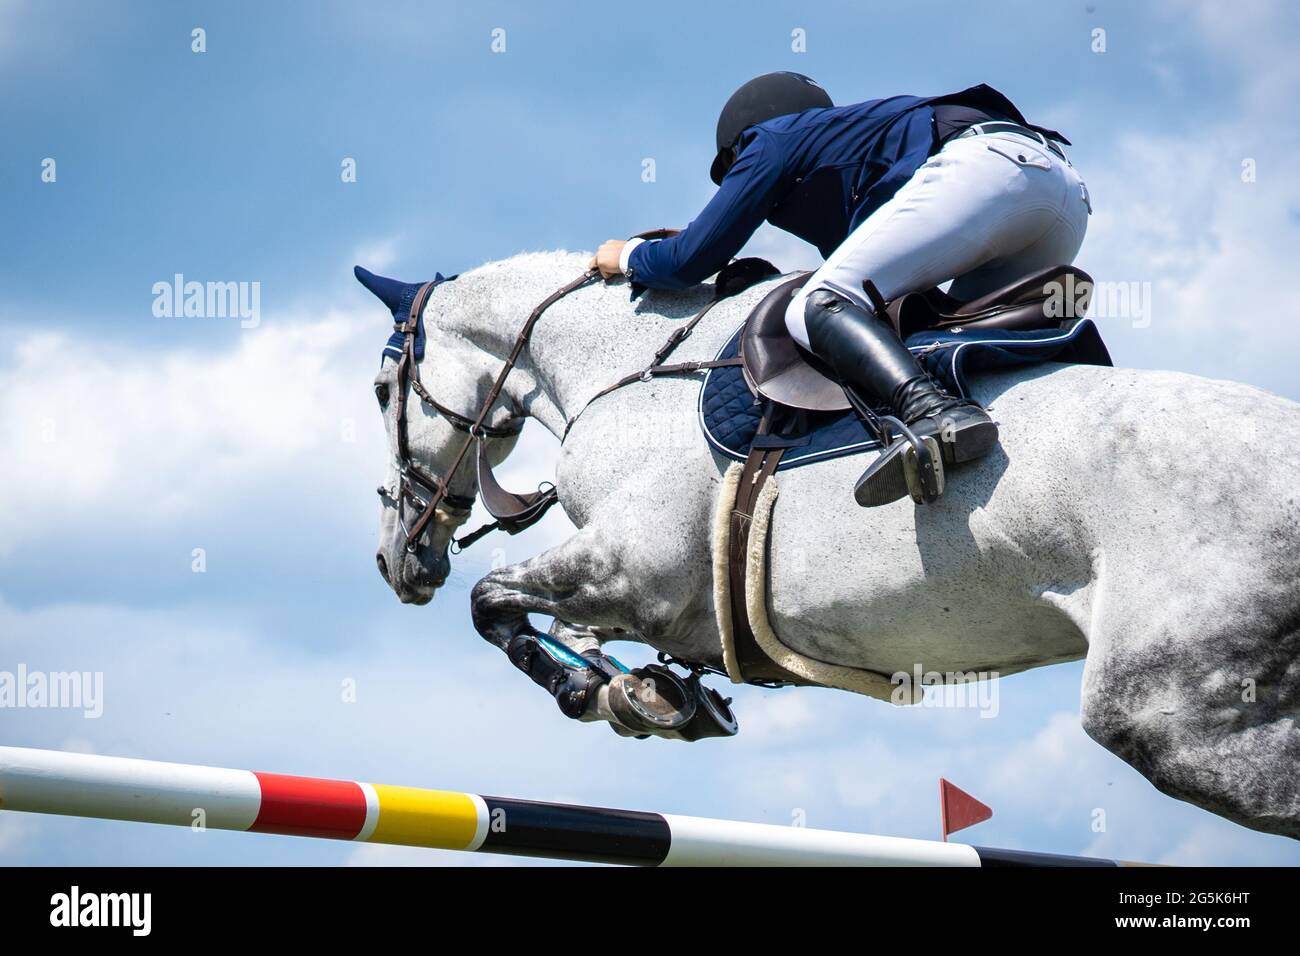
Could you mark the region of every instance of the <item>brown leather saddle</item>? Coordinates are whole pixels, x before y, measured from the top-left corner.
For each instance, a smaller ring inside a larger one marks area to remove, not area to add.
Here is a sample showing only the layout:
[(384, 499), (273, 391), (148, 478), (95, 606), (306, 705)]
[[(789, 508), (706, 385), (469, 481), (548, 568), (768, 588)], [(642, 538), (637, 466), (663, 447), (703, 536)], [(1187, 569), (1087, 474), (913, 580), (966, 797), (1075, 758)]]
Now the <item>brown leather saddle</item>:
[[(976, 299), (963, 302), (936, 288), (905, 294), (887, 303), (886, 314), (903, 341), (916, 332), (931, 329), (979, 329), (1024, 330), (1067, 326), (1086, 310), (1092, 287), (1092, 277), (1072, 265), (1057, 265), (1034, 272)], [(842, 411), (851, 407), (841, 385), (817, 358), (799, 346), (790, 336), (785, 323), (785, 311), (792, 297), (807, 281), (811, 273), (802, 273), (776, 287), (758, 304), (746, 321), (739, 348), (747, 384), (755, 394), (792, 408), (813, 411)], [(1069, 315), (1057, 319), (1049, 314), (1048, 303), (1064, 291), (1074, 290)]]
[[(750, 390), (766, 401), (757, 434), (743, 465), (729, 515), (728, 582), (733, 646), (737, 670), (732, 679), (761, 684), (806, 684), (810, 681), (786, 670), (763, 651), (754, 634), (745, 598), (751, 524), (762, 487), (776, 470), (789, 443), (780, 433), (782, 421), (799, 420), (806, 411), (843, 411), (852, 407), (843, 387), (816, 357), (798, 346), (790, 336), (785, 323), (785, 310), (797, 290), (807, 283), (810, 273), (800, 274), (780, 284), (762, 299), (746, 321), (739, 347), (741, 367)], [(1092, 288), (1091, 276), (1073, 266), (1061, 265), (1034, 272), (1005, 287), (968, 302), (959, 301), (936, 288), (904, 295), (882, 306), (903, 341), (915, 332), (930, 329), (971, 329), (1026, 330), (1070, 326), (1085, 312)], [(1068, 294), (1071, 306), (1060, 319), (1053, 315), (1048, 303)], [(873, 303), (880, 297), (872, 285), (864, 290)]]

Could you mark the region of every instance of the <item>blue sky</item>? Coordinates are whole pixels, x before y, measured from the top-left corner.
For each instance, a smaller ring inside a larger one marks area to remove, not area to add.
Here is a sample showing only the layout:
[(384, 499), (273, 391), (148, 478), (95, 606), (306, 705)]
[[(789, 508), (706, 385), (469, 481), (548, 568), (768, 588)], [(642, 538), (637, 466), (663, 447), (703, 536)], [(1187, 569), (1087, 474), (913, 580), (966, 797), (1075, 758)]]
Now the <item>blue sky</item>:
[[(1252, 833), (1161, 795), (1078, 729), (1079, 664), (1004, 679), (997, 720), (962, 709), (898, 709), (831, 691), (739, 691), (740, 737), (690, 746), (619, 739), (603, 727), (574, 724), (471, 629), (466, 593), (490, 560), (519, 560), (566, 536), (564, 517), (457, 560), (453, 579), (428, 608), (401, 607), (374, 571), (375, 487), (385, 451), (369, 385), (387, 329), (385, 313), (350, 278), (353, 262), (413, 280), (540, 248), (593, 249), (602, 239), (689, 220), (707, 198), (715, 112), (736, 85), (758, 72), (789, 68), (816, 76), (838, 102), (993, 83), (1032, 119), (1067, 134), (1096, 209), (1079, 263), (1100, 279), (1151, 284), (1149, 319), (1101, 322), (1118, 363), (1242, 380), (1300, 399), (1294, 373), (1300, 306), (1268, 290), (1288, 286), (1300, 225), (1294, 104), (1300, 85), (1298, 13), (1286, 2), (830, 3), (658, 4), (26, 2), (0, 1), (0, 435), (0, 669), (102, 670), (106, 712), (95, 721), (61, 710), (0, 710), (0, 742), (784, 823), (801, 810), (810, 825), (932, 838), (938, 827), (936, 780), (942, 774), (995, 806), (995, 817), (968, 834), (974, 843), (1186, 863), (1300, 863), (1294, 842)], [(0, 814), (0, 863), (474, 863), (452, 854)], [(154, 317), (152, 285), (179, 272), (192, 279), (261, 283), (261, 323)], [(750, 245), (788, 270), (817, 264), (810, 247), (767, 228)], [(531, 434), (505, 474), (520, 485), (546, 475), (555, 444)], [(206, 29), (207, 53), (191, 53), (192, 28)], [(357, 182), (340, 182), (343, 159), (356, 160)], [(344, 680), (357, 682), (357, 703), (339, 702)], [(205, 549), (207, 573), (191, 572), (193, 549)], [(794, 29), (806, 30), (807, 53), (790, 51)], [(643, 158), (655, 158), (656, 182), (641, 181)], [(57, 181), (41, 182), (44, 159), (56, 160)], [(505, 53), (490, 50), (496, 28), (505, 30)], [(1105, 52), (1092, 51), (1094, 29), (1105, 29)]]

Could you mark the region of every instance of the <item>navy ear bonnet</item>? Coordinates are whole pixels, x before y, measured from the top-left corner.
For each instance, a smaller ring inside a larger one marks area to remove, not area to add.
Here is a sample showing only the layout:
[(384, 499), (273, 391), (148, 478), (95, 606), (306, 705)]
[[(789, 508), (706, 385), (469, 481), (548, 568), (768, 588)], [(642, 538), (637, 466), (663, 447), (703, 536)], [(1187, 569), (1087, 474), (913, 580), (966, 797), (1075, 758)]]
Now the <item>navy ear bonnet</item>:
[[(354, 266), (354, 274), (358, 281), (376, 296), (390, 309), (395, 322), (400, 323), (405, 321), (417, 293), (424, 283), (407, 283), (374, 274), (359, 266)], [(381, 364), (384, 356), (400, 358), (404, 343), (404, 335), (396, 330), (390, 337), (381, 355)], [(425, 333), (422, 315), (418, 320), (414, 346), (415, 360), (422, 360), (424, 352)], [(454, 280), (457, 276), (444, 277), (439, 271), (432, 280), (435, 287), (445, 282)]]

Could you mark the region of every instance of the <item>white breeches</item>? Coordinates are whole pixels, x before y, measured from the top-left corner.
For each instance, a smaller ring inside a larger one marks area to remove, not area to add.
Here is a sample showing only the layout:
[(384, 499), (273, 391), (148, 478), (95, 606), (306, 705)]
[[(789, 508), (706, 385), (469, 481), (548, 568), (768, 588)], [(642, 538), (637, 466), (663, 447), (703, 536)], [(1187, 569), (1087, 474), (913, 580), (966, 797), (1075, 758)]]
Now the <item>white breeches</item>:
[(1034, 139), (1014, 133), (992, 133), (950, 140), (887, 202), (863, 222), (841, 244), (793, 298), (786, 312), (786, 323), (796, 342), (809, 347), (804, 319), (805, 299), (816, 288), (829, 288), (869, 309), (862, 281), (871, 278), (886, 300), (955, 279), (949, 292), (961, 299), (976, 298), (1039, 268), (1072, 262), (1082, 243), (1091, 209), (1086, 186), (1071, 164)]

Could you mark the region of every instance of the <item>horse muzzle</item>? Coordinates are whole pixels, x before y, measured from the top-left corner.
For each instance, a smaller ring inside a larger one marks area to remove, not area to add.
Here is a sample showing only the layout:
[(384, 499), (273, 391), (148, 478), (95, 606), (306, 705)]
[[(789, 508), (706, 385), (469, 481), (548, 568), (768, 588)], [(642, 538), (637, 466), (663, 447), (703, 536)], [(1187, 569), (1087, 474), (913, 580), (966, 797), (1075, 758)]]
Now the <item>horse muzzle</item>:
[(376, 553), (376, 563), (380, 574), (403, 604), (426, 605), (450, 575), (450, 559), (445, 553), (430, 562), (421, 555), (413, 556), (399, 548), (386, 554), (382, 549)]

